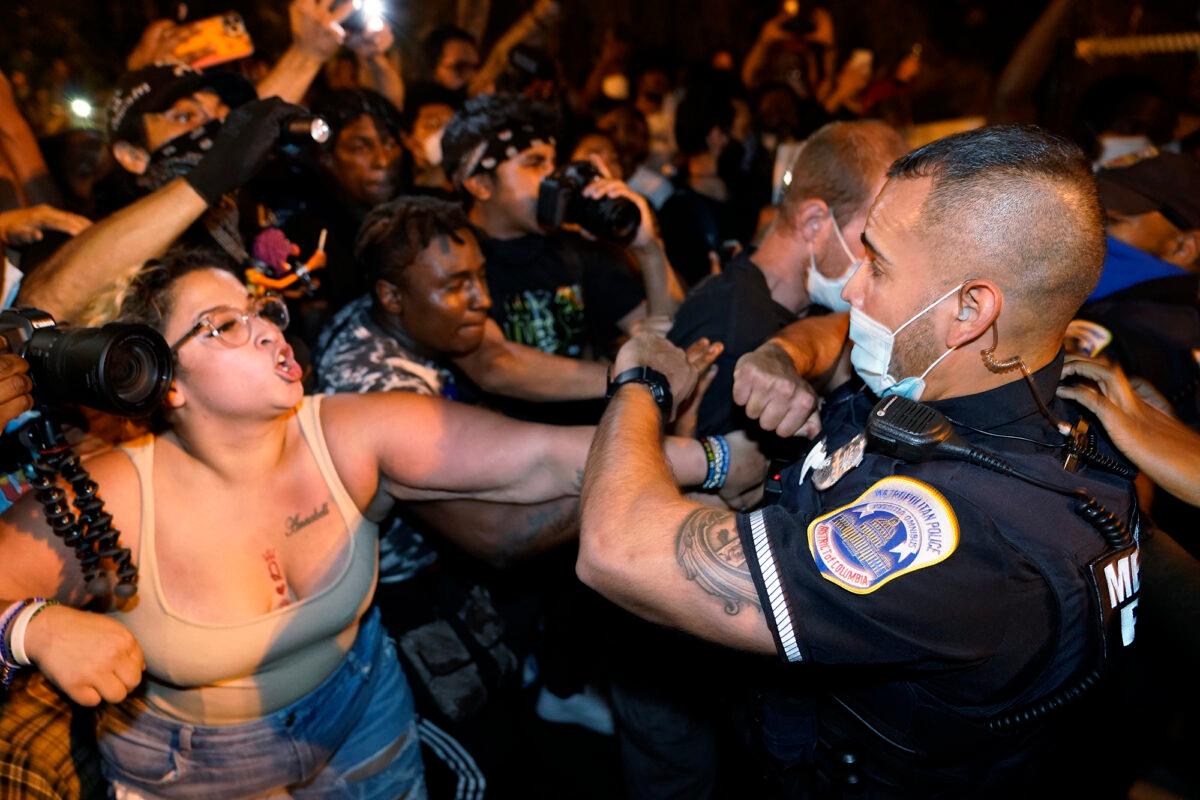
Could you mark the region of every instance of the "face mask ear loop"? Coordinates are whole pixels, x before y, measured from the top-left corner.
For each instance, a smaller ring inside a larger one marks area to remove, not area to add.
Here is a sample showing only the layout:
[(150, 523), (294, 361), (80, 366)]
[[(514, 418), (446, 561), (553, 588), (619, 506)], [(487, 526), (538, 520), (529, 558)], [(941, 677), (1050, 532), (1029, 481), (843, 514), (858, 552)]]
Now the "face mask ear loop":
[(1035, 401), (1042, 416), (1064, 436), (1071, 435), (1071, 426), (1053, 415), (1040, 396), (1033, 381), (1031, 373), (1021, 357), (1018, 355), (1002, 360), (995, 359), (995, 350), (998, 344), (998, 332), (994, 322), (991, 327), (992, 331), (992, 344), (981, 351), (981, 357), (986, 368), (997, 375), (1019, 369)]
[(957, 349), (956, 346), (948, 349), (925, 369), (925, 371), (918, 378), (923, 382), (930, 372), (947, 357)]
[(840, 229), (841, 228), (831, 210), (829, 213), (832, 224), (840, 245), (849, 262), (847, 268), (848, 270), (855, 269), (858, 262), (850, 250), (845, 238)]

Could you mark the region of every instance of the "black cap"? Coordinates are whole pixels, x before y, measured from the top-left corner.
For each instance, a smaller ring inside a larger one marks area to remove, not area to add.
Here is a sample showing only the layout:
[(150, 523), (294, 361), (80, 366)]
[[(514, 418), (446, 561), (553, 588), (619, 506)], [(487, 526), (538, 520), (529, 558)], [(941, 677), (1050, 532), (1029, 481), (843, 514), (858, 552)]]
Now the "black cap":
[(1100, 170), (1096, 177), (1101, 202), (1107, 210), (1121, 214), (1135, 215), (1157, 211), (1182, 230), (1200, 229), (1200, 162), (1191, 156), (1155, 151), (1148, 156), (1128, 165)]
[(255, 97), (254, 87), (239, 75), (225, 71), (200, 72), (182, 63), (159, 63), (127, 73), (120, 79), (110, 102), (108, 112), (108, 130), (111, 141), (139, 139), (138, 128), (142, 114), (164, 112), (179, 99), (204, 89), (209, 89), (217, 93), (227, 105), (234, 107)]

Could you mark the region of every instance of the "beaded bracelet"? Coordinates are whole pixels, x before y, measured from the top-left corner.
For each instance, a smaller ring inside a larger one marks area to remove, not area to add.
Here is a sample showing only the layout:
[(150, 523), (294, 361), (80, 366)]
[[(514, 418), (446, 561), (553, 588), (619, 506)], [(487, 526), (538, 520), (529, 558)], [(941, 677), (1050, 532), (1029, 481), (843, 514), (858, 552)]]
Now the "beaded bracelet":
[(13, 602), (0, 617), (0, 660), (7, 661), (7, 646), (5, 634), (13, 620), (27, 604), (27, 600)]
[(21, 666), (14, 661), (8, 642), (8, 634), (16, 618), (32, 601), (28, 599), (12, 603), (0, 619), (0, 686), (7, 688), (11, 683), (14, 676)]
[(707, 466), (707, 474), (701, 486), (705, 489), (709, 488), (709, 484), (713, 482), (716, 472), (716, 449), (707, 436), (699, 440), (701, 444), (705, 454)]
[(705, 453), (708, 466), (707, 476), (701, 488), (705, 490), (718, 490), (724, 487), (728, 475), (730, 456), (729, 446), (724, 436), (707, 436), (701, 440)]
[(10, 605), (0, 617), (0, 629), (6, 627), (11, 617), (15, 616), (24, 606), (26, 601), (15, 601)]
[(721, 451), (720, 472), (717, 478), (717, 484), (716, 489), (724, 488), (728, 475), (731, 463), (730, 451), (728, 443), (724, 436), (715, 436), (716, 442), (719, 446)]

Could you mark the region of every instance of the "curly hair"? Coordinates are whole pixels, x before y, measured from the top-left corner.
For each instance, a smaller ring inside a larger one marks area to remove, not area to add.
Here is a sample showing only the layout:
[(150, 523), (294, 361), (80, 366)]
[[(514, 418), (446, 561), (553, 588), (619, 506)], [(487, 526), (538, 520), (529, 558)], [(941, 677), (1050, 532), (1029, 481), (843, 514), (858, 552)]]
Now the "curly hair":
[(132, 278), (121, 301), (116, 321), (146, 324), (161, 333), (165, 332), (166, 322), (174, 305), (175, 298), (171, 290), (178, 279), (192, 272), (208, 269), (224, 270), (239, 277), (238, 265), (235, 260), (219, 249), (194, 247), (188, 248), (181, 247), (170, 250), (162, 258), (148, 260)]
[(346, 89), (332, 91), (320, 97), (313, 107), (313, 113), (324, 118), (330, 126), (330, 137), (318, 146), (324, 151), (332, 151), (343, 129), (363, 116), (369, 116), (380, 129), (387, 131), (392, 136), (398, 138), (402, 127), (400, 113), (390, 101), (378, 93), (368, 89)]
[(507, 128), (528, 124), (538, 131), (543, 131), (549, 136), (556, 136), (559, 123), (557, 115), (546, 105), (515, 96), (487, 94), (474, 97), (467, 101), (446, 126), (442, 139), (443, 165), (447, 175), (454, 175), (473, 150), (499, 132)]
[(355, 254), (358, 261), (366, 266), (372, 286), (380, 280), (399, 286), (407, 268), (436, 237), (444, 236), (458, 243), (464, 243), (463, 232), (472, 230), (468, 218), (460, 205), (431, 197), (421, 196), (401, 197), (375, 207), (366, 217), (356, 239)]

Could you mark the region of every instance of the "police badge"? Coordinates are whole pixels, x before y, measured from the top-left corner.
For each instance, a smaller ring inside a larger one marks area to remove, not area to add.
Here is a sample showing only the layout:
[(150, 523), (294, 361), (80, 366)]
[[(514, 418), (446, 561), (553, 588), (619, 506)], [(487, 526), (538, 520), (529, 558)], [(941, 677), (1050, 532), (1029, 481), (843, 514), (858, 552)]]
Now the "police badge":
[(813, 486), (820, 491), (824, 491), (836, 484), (841, 477), (862, 462), (866, 441), (865, 434), (859, 433), (846, 444), (837, 450), (821, 464), (816, 466), (813, 471)]

